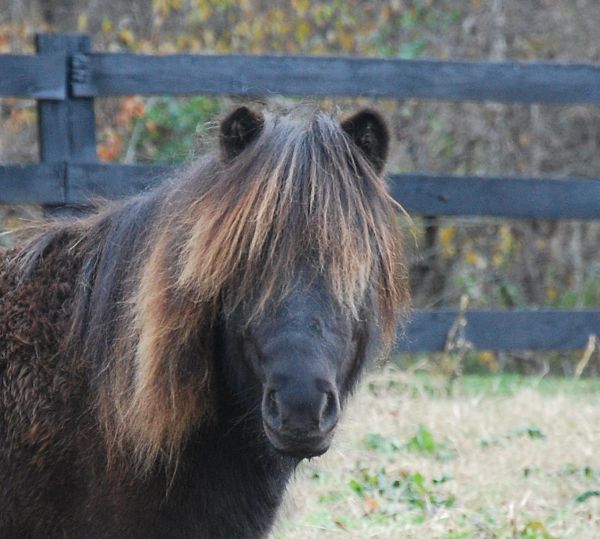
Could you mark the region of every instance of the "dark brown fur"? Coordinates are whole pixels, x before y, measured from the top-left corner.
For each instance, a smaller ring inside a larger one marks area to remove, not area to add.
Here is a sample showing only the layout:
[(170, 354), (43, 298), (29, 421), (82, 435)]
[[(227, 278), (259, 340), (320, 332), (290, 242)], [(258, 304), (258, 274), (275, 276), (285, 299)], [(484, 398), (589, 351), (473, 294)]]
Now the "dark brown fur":
[[(26, 282), (20, 282), (20, 276), (9, 261), (17, 254), (14, 250), (3, 253), (0, 265), (0, 378), (2, 382), (0, 394), (0, 435), (2, 442), (0, 453), (1, 478), (0, 520), (4, 537), (28, 536), (18, 523), (4, 522), (4, 518), (18, 514), (19, 518), (34, 523), (38, 534), (56, 527), (65, 488), (72, 488), (73, 478), (69, 468), (78, 453), (77, 432), (83, 430), (77, 419), (83, 416), (87, 392), (83, 364), (62, 352), (62, 338), (68, 331), (70, 320), (70, 309), (75, 290), (74, 277), (78, 269), (77, 261), (65, 256), (61, 249), (61, 241), (57, 239), (57, 244), (46, 252), (44, 265), (40, 265)], [(21, 473), (5, 475), (11, 468), (19, 469)], [(53, 509), (40, 512), (41, 507)]]
[[(338, 309), (379, 328), (385, 344), (391, 342), (399, 309), (407, 304), (408, 296), (395, 208), (379, 175), (387, 153), (388, 140), (384, 122), (373, 112), (346, 121), (345, 130), (322, 112), (253, 119), (242, 110), (222, 124), (221, 156), (208, 156), (182, 176), (156, 190), (82, 220), (45, 226), (24, 248), (3, 253), (0, 268), (0, 536), (5, 537), (169, 537), (176, 520), (180, 537), (253, 537), (268, 529), (292, 463), (276, 455), (264, 460), (240, 457), (253, 443), (224, 425), (229, 403), (217, 376), (220, 326), (242, 305), (249, 324), (291, 291), (299, 265), (311, 279), (322, 279)], [(216, 533), (216, 522), (201, 521), (209, 511), (238, 511), (238, 519)], [(205, 499), (207, 482), (213, 474), (219, 493)], [(226, 432), (231, 439), (227, 448), (217, 445)], [(244, 497), (233, 492), (243, 480)]]

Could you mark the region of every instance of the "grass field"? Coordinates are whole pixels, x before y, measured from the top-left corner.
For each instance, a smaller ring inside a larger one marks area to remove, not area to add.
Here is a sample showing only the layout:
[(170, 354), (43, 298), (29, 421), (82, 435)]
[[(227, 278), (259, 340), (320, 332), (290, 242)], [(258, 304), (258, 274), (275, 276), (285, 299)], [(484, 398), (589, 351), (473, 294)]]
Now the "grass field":
[(445, 380), (408, 374), (390, 367), (370, 375), (348, 407), (335, 442), (326, 456), (301, 465), (292, 484), (272, 539), (347, 538), (519, 538), (538, 539), (564, 538), (583, 539), (600, 538), (600, 380), (540, 379), (504, 375), (493, 377), (466, 376), (455, 381), (450, 388)]

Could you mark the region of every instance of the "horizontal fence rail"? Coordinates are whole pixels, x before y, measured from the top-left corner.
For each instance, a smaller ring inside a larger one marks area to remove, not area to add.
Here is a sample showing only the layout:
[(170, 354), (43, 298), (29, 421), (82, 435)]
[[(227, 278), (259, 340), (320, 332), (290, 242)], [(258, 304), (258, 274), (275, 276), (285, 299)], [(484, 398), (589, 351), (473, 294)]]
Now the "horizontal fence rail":
[(399, 174), (390, 176), (390, 188), (392, 195), (408, 211), (415, 214), (446, 216), (482, 216), (531, 219), (536, 218), (553, 220), (558, 219), (589, 220), (600, 219), (600, 181), (574, 178), (570, 179), (495, 177), (478, 177), (440, 176), (420, 174)]
[(360, 96), (374, 98), (414, 98), (455, 101), (545, 103), (600, 103), (600, 66), (540, 63), (492, 62), (470, 62), (363, 58), (235, 55), (180, 55), (158, 56), (127, 54), (92, 53), (77, 56), (78, 75), (72, 86), (74, 97), (99, 97), (133, 94), (222, 94), (246, 96), (265, 96), (276, 94), (295, 96)]
[(7, 204), (40, 204), (57, 205), (66, 203), (66, 171), (69, 165), (58, 163), (41, 163), (22, 166), (18, 165), (0, 167), (0, 203)]
[(9, 96), (39, 99), (65, 100), (67, 92), (66, 58), (62, 54), (49, 54), (36, 56), (26, 55), (0, 55), (0, 96)]
[[(37, 99), (40, 164), (0, 166), (0, 203), (85, 206), (103, 198), (119, 198), (145, 191), (176, 171), (173, 167), (97, 163), (94, 99), (118, 95), (182, 95), (199, 94), (262, 97), (278, 94), (290, 96), (330, 96), (455, 101), (564, 104), (600, 104), (600, 65), (582, 64), (417, 60), (333, 57), (230, 55), (181, 55), (159, 56), (91, 52), (90, 37), (82, 34), (39, 34), (36, 38), (37, 55), (0, 55), (0, 95)], [(408, 173), (389, 176), (391, 194), (411, 215), (594, 220), (600, 218), (600, 180), (461, 176)], [(398, 352), (445, 351), (459, 343), (448, 340), (458, 326), (461, 346), (490, 350), (576, 350), (584, 348), (591, 335), (600, 335), (600, 310), (468, 310), (464, 313), (451, 310), (415, 311), (397, 342)]]
[[(460, 336), (465, 339), (466, 345), (481, 350), (555, 350), (560, 351), (579, 350), (585, 348), (590, 336), (600, 334), (600, 310), (518, 310), (502, 311), (482, 310), (469, 310), (464, 313), (465, 320), (464, 335)], [(396, 348), (397, 352), (440, 351), (446, 350), (448, 343), (448, 336), (461, 315), (458, 311), (452, 310), (414, 311), (404, 333), (400, 332)]]
[(70, 85), (73, 97), (102, 97), (133, 94), (152, 95), (227, 94), (252, 97), (279, 94), (294, 96), (335, 96), (406, 99), (411, 98), (454, 101), (574, 104), (600, 104), (600, 65), (587, 64), (451, 61), (332, 57), (180, 54), (163, 56), (105, 53), (74, 54), (68, 67), (64, 55), (54, 53), (35, 56), (15, 55), (0, 55), (0, 95), (59, 100), (67, 99), (67, 70), (72, 73)]
[[(411, 214), (433, 216), (485, 216), (509, 218), (594, 220), (600, 218), (600, 180), (574, 179), (551, 179), (498, 177), (494, 178), (441, 176), (418, 174), (394, 174), (389, 177), (390, 190), (394, 198)], [(64, 163), (60, 164), (38, 164), (0, 167), (0, 203), (21, 203), (85, 205), (97, 197), (118, 198), (131, 195), (150, 188), (175, 171), (173, 167), (161, 166), (88, 163)]]

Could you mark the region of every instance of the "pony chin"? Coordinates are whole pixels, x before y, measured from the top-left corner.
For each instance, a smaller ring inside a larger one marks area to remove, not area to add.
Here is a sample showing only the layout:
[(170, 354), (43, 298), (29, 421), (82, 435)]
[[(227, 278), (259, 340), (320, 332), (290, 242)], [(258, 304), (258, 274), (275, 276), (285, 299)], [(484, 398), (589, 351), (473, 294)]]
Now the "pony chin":
[(263, 423), (263, 427), (268, 440), (276, 451), (285, 456), (291, 457), (298, 460), (314, 458), (322, 455), (327, 452), (331, 444), (334, 433), (334, 428), (324, 437), (290, 437), (276, 433), (267, 424)]

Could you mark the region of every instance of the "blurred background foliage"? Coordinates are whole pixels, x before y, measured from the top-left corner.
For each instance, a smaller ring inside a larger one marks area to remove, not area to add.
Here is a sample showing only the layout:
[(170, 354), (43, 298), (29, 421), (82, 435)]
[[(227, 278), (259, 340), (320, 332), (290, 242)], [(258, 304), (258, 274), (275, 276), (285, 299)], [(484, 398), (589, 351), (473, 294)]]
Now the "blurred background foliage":
[[(77, 31), (91, 34), (95, 50), (167, 54), (179, 52), (276, 54), (349, 55), (396, 58), (553, 60), (575, 62), (600, 61), (600, 3), (596, 0), (539, 0), (524, 2), (517, 0), (395, 0), (384, 2), (368, 0), (292, 1), (268, 0), (106, 0), (0, 0), (0, 53), (32, 53), (35, 31)], [(600, 226), (594, 223), (425, 218), (415, 218), (414, 242), (407, 233), (415, 308), (456, 307), (466, 297), (469, 307), (506, 308), (533, 306), (580, 308), (600, 306)], [(430, 102), (418, 100), (319, 99), (318, 104), (325, 109), (350, 110), (366, 104), (380, 108), (389, 119), (395, 137), (389, 168), (391, 172), (423, 171), (448, 174), (544, 176), (600, 178), (600, 108), (591, 106), (558, 106)], [(232, 106), (234, 98), (198, 96), (187, 98), (131, 96), (96, 100), (98, 157), (107, 162), (181, 163), (193, 156), (220, 114)], [(464, 350), (459, 354), (434, 357), (433, 367), (452, 372), (464, 369), (491, 371), (514, 369), (530, 372), (548, 368), (571, 374), (578, 360), (577, 354), (496, 354)], [(0, 99), (0, 161), (7, 163), (28, 162), (37, 160), (35, 101)], [(34, 218), (40, 213), (34, 208), (1, 208), (3, 228), (9, 231), (24, 218)], [(269, 98), (267, 105), (289, 104), (293, 99)], [(587, 372), (599, 372), (600, 360), (590, 362)], [(3, 234), (0, 241), (9, 245), (11, 234)]]

